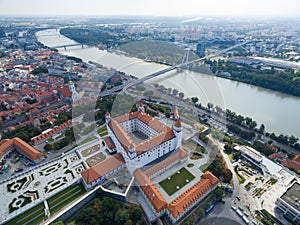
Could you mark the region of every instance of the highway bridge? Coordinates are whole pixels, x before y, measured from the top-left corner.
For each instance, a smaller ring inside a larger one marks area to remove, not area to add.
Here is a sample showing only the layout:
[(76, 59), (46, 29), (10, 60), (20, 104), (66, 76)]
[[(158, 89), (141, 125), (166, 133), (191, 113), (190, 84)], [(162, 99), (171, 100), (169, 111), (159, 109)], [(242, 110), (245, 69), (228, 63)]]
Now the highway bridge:
[(67, 47), (82, 46), (80, 47), (84, 48), (84, 45), (79, 43), (75, 43), (73, 44), (68, 44), (55, 46), (51, 46), (51, 48), (57, 49), (60, 48), (64, 48), (66, 51)]
[(125, 86), (124, 85), (123, 92), (126, 93), (127, 93), (128, 88), (132, 87), (132, 86), (136, 85), (145, 81), (161, 75), (176, 69), (182, 68), (186, 68), (190, 65), (197, 63), (204, 60), (205, 59), (209, 59), (215, 57), (233, 49), (239, 47), (253, 41), (247, 41), (240, 43), (225, 49), (218, 51), (215, 53), (198, 59), (184, 63), (184, 59), (182, 63), (159, 71), (151, 74), (139, 79), (135, 80), (134, 81), (129, 83)]

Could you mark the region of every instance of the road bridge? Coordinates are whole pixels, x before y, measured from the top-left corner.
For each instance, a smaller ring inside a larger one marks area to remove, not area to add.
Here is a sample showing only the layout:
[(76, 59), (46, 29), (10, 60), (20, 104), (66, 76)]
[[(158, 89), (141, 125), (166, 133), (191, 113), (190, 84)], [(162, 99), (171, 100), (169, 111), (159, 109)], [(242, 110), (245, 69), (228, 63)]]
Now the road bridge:
[[(247, 41), (240, 43), (225, 49), (218, 51), (213, 54), (191, 61), (187, 62), (184, 59), (181, 64), (176, 65), (153, 73), (142, 78), (135, 80), (134, 81), (129, 83), (125, 86), (124, 85), (123, 92), (126, 93), (127, 93), (128, 88), (132, 87), (132, 86), (136, 85), (145, 81), (161, 75), (176, 69), (185, 68), (186, 68), (190, 65), (203, 61), (203, 60), (212, 58), (227, 52), (235, 48), (239, 47), (248, 43), (252, 41)], [(188, 54), (185, 54), (184, 58), (188, 58)]]
[(60, 48), (64, 48), (66, 51), (67, 47), (82, 46), (80, 47), (84, 48), (84, 45), (79, 43), (75, 43), (73, 44), (68, 44), (55, 46), (51, 46), (51, 48), (57, 49)]

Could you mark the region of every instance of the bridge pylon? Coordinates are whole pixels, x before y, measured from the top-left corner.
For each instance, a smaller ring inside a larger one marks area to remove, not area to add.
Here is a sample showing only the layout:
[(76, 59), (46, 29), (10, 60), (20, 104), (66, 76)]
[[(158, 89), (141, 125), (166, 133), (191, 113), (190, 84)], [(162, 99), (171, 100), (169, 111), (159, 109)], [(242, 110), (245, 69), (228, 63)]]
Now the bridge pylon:
[[(183, 65), (189, 62), (189, 56), (190, 48), (185, 48), (185, 52), (184, 55), (182, 59), (182, 63), (181, 64)], [(181, 68), (185, 68), (188, 66), (184, 66)]]

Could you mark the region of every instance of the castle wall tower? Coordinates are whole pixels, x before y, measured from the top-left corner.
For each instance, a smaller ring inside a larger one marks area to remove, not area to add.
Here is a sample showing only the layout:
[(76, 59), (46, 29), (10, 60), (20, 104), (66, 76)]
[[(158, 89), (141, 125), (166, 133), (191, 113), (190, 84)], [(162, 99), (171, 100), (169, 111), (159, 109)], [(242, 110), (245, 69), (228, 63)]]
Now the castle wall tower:
[(180, 119), (179, 114), (177, 109), (174, 109), (173, 114), (174, 119), (176, 120)]
[(179, 119), (175, 121), (173, 125), (173, 131), (176, 137), (176, 145), (175, 149), (176, 149), (181, 146), (182, 142), (182, 133), (183, 135), (182, 127), (180, 119)]
[(108, 125), (111, 119), (111, 116), (109, 112), (106, 112), (105, 117), (105, 121), (107, 125)]
[(145, 111), (144, 106), (144, 105), (141, 101), (138, 106), (138, 110), (141, 111), (145, 112), (143, 111)]

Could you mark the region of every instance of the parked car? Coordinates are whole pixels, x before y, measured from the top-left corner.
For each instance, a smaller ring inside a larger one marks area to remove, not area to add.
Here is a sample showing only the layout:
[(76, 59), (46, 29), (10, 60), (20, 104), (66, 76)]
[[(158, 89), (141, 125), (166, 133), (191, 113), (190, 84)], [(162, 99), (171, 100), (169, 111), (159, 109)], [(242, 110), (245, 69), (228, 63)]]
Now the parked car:
[(17, 172), (22, 172), (23, 170), (23, 168), (18, 168), (14, 171)]

